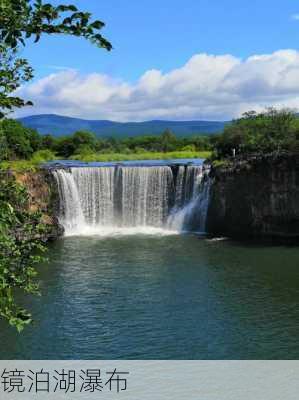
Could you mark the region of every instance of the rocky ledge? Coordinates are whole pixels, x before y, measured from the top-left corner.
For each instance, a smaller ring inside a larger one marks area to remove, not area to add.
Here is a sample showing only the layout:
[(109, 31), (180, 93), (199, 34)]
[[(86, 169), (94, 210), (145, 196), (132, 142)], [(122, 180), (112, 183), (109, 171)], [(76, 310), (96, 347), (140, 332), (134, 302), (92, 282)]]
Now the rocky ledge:
[(230, 160), (212, 167), (210, 175), (213, 181), (210, 194), (210, 200), (207, 219), (207, 231), (214, 235), (223, 235), (238, 238), (254, 238), (273, 239), (281, 241), (299, 241), (299, 154), (282, 153), (284, 154), (258, 155), (245, 158)]
[(41, 221), (47, 228), (42, 239), (45, 241), (54, 240), (63, 235), (64, 230), (57, 218), (59, 206), (59, 196), (57, 190), (57, 186), (51, 173), (45, 169), (41, 169), (37, 171), (31, 171), (19, 173), (14, 173), (17, 182), (21, 184), (26, 188), (29, 198), (28, 206), (29, 210), (33, 212), (38, 211), (42, 214)]

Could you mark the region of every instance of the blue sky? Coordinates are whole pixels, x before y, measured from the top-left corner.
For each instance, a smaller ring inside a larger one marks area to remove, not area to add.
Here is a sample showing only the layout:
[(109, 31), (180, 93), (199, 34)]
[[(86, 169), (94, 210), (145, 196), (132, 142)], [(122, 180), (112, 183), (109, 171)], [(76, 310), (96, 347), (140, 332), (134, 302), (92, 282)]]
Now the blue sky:
[[(299, 2), (294, 0), (279, 1), (261, 0), (253, 0), (249, 2), (233, 0), (150, 0), (111, 0), (107, 1), (89, 0), (71, 1), (82, 10), (93, 12), (95, 18), (102, 19), (106, 24), (103, 34), (112, 42), (114, 48), (111, 53), (96, 48), (82, 39), (63, 37), (45, 37), (37, 44), (32, 44), (22, 51), (23, 55), (29, 58), (35, 70), (35, 84), (42, 78), (46, 79), (52, 74), (60, 76), (69, 69), (76, 70), (76, 76), (81, 86), (83, 78), (95, 74), (108, 76), (113, 81), (112, 86), (116, 84), (136, 86), (146, 72), (155, 69), (166, 75), (178, 68), (182, 68), (194, 56), (205, 53), (211, 56), (229, 55), (243, 61), (254, 55), (273, 54), (279, 50), (290, 49), (297, 51), (299, 44), (299, 19), (293, 17), (299, 13)], [(68, 105), (63, 107), (61, 96), (58, 111), (44, 100), (53, 90), (43, 91), (43, 100), (35, 98), (35, 109), (26, 110), (26, 114), (50, 111), (70, 114), (74, 112), (77, 116), (88, 117), (97, 117), (96, 107), (81, 113)], [(98, 113), (100, 118), (114, 116), (119, 119), (138, 119), (155, 117), (168, 118), (185, 119), (183, 109), (179, 115), (165, 112), (165, 103), (163, 106), (164, 112), (158, 113), (156, 103), (151, 114), (142, 113), (139, 106), (135, 118), (132, 111), (118, 115), (116, 111)], [(233, 112), (228, 110), (224, 113), (204, 111), (202, 107), (196, 113), (193, 106), (193, 112), (187, 112), (186, 118), (226, 118)], [(34, 87), (29, 90), (30, 95), (35, 95)], [(140, 91), (132, 97), (140, 96)], [(288, 97), (286, 104), (291, 103)], [(290, 62), (294, 68), (294, 60)], [(123, 100), (119, 106), (123, 108)], [(260, 102), (257, 107), (263, 107)]]
[(278, 49), (299, 47), (299, 21), (293, 20), (291, 16), (299, 13), (299, 2), (294, 0), (288, 1), (253, 0), (249, 1), (231, 0), (136, 0), (76, 1), (71, 1), (81, 9), (91, 11), (95, 17), (102, 19), (107, 25), (103, 32), (112, 42), (114, 49), (111, 53), (100, 51), (84, 41), (76, 38), (44, 37), (38, 45), (31, 45), (24, 53), (30, 59), (36, 70), (36, 77), (48, 74), (52, 66), (76, 68), (82, 72), (102, 72), (133, 81), (148, 69), (155, 68), (165, 71), (181, 66), (194, 54), (205, 52), (211, 54), (232, 54), (238, 57), (246, 57), (252, 54), (270, 53)]

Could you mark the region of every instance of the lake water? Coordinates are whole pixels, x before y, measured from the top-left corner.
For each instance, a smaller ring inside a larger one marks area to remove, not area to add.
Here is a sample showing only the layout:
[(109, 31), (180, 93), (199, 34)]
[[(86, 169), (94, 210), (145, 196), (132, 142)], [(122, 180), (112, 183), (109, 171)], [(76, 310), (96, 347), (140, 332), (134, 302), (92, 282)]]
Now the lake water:
[(49, 263), (39, 267), (42, 296), (38, 298), (28, 297), (24, 303), (32, 312), (35, 322), (19, 335), (2, 321), (0, 327), (0, 359), (7, 359), (282, 359), (299, 358), (299, 249), (290, 247), (271, 247), (240, 244), (224, 240), (212, 240), (192, 234), (181, 235), (173, 234), (136, 235), (130, 234), (83, 237), (66, 237), (49, 246)]

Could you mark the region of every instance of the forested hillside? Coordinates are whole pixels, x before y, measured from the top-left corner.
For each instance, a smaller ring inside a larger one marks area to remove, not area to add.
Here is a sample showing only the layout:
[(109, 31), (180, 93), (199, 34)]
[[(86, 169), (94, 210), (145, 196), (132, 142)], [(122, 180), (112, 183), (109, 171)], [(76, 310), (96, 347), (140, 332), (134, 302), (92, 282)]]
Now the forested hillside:
[(27, 127), (35, 129), (42, 134), (51, 134), (55, 136), (61, 136), (74, 133), (79, 130), (87, 130), (94, 133), (99, 137), (108, 137), (123, 138), (128, 136), (155, 135), (161, 134), (165, 129), (169, 129), (178, 136), (189, 136), (221, 132), (226, 123), (217, 121), (166, 121), (158, 120), (142, 122), (131, 122), (123, 123), (104, 120), (87, 120), (57, 115), (49, 115), (45, 114), (25, 117), (18, 120)]

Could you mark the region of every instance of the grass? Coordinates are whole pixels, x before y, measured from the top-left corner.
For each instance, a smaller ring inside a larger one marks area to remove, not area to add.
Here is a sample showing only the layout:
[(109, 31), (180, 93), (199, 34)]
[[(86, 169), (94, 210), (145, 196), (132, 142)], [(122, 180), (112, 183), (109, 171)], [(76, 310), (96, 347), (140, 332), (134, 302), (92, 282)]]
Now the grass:
[(208, 151), (197, 152), (187, 151), (177, 151), (175, 152), (165, 152), (167, 153), (159, 152), (153, 152), (133, 153), (129, 154), (115, 153), (109, 153), (105, 154), (99, 153), (93, 154), (77, 155), (70, 158), (72, 159), (87, 162), (98, 162), (121, 161), (149, 160), (162, 160), (177, 159), (200, 158), (208, 158), (212, 153)]
[(0, 169), (5, 170), (12, 170), (16, 172), (24, 172), (28, 171), (33, 172), (37, 170), (38, 166), (39, 165), (30, 160), (16, 160), (14, 161), (6, 161), (0, 162)]
[[(119, 153), (107, 153), (81, 154), (70, 157), (70, 159), (86, 162), (98, 162), (121, 161), (148, 160), (162, 160), (177, 159), (200, 158), (207, 159), (212, 153), (208, 151), (195, 152), (189, 151), (177, 151), (175, 152), (169, 152), (165, 153), (161, 152), (149, 152), (125, 154)], [(30, 160), (26, 160), (4, 161), (0, 162), (0, 169), (8, 170), (10, 169), (17, 172), (31, 171), (32, 172), (37, 170), (40, 164), (51, 160), (38, 157), (34, 157)], [(53, 157), (52, 160), (58, 159)]]
[(16, 172), (36, 171), (39, 166), (43, 163), (47, 161), (53, 160), (56, 158), (54, 153), (48, 150), (40, 150), (36, 152), (35, 152), (30, 160), (18, 160), (4, 161), (0, 162), (0, 169), (7, 170), (11, 169), (12, 170)]
[(232, 165), (231, 161), (227, 160), (214, 160), (212, 163), (213, 167), (216, 168), (227, 168), (231, 166)]

